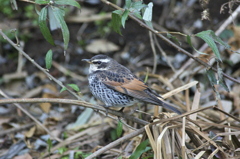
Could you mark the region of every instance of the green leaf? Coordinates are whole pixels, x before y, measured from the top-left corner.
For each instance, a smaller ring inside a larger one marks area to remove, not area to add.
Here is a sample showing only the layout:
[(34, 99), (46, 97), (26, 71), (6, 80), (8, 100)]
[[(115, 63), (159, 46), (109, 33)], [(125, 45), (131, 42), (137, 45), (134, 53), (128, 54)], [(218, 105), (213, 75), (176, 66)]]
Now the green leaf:
[(222, 78), (223, 79), (219, 79), (219, 83), (227, 92), (231, 92), (230, 91), (227, 85), (226, 84), (224, 79)]
[(35, 9), (36, 13), (40, 16), (40, 12), (37, 8), (37, 5), (35, 5)]
[(181, 46), (181, 42), (179, 42), (179, 40), (174, 36), (169, 33), (167, 33), (167, 37), (170, 38), (171, 38)]
[(62, 148), (58, 148), (59, 155), (60, 153), (61, 155), (68, 150), (66, 147), (60, 147)]
[(66, 139), (68, 138), (67, 132), (64, 132), (63, 134), (63, 138)]
[(215, 88), (214, 85), (217, 84), (217, 80), (213, 71), (211, 67), (210, 69), (208, 69), (206, 70), (207, 76), (209, 80), (213, 90), (216, 94), (216, 97), (218, 97), (218, 93)]
[(127, 9), (129, 9), (131, 5), (131, 0), (125, 0), (125, 2)]
[(148, 6), (145, 10), (143, 16), (143, 20), (148, 21), (152, 21), (152, 12), (153, 4), (151, 1), (148, 5)]
[(210, 69), (207, 70), (207, 75), (210, 82), (213, 87), (215, 83), (216, 84), (217, 84), (217, 80), (213, 71), (211, 67)]
[(114, 31), (120, 34), (121, 35), (122, 35), (121, 32), (120, 28), (121, 26), (121, 12), (122, 14), (121, 10), (116, 10), (112, 12), (112, 24)]
[(201, 52), (194, 48), (191, 42), (191, 36), (187, 35), (187, 41), (190, 46), (197, 52), (200, 54), (208, 55), (208, 54)]
[(142, 17), (139, 11), (135, 11), (134, 14), (137, 18), (142, 19)]
[(61, 29), (61, 26), (57, 19), (55, 18), (52, 7), (48, 7), (48, 13), (49, 19), (49, 23), (51, 31), (58, 29), (58, 28)]
[(210, 34), (213, 40), (223, 46), (227, 49), (230, 49), (231, 47), (231, 46), (224, 42), (217, 36), (215, 34), (212, 30), (210, 30)]
[(114, 130), (113, 128), (110, 132), (111, 139), (114, 141), (117, 139), (117, 136), (115, 128)]
[(50, 138), (49, 137), (47, 141), (48, 149), (49, 154), (51, 151), (52, 146), (52, 142)]
[(203, 31), (195, 35), (198, 37), (202, 38), (210, 47), (214, 53), (217, 58), (222, 62), (219, 51), (213, 39), (211, 38), (213, 37), (210, 37), (211, 30), (206, 30), (208, 31)]
[(218, 78), (218, 82), (225, 90), (229, 92), (229, 88), (227, 86), (223, 77), (223, 72), (220, 66), (219, 65), (219, 61), (217, 61), (217, 70)]
[(153, 29), (152, 22), (150, 21), (144, 21), (149, 27)]
[(120, 156), (119, 157), (118, 159), (122, 159), (122, 155)]
[(129, 13), (129, 10), (126, 9), (123, 14), (121, 20), (121, 22), (124, 29), (125, 27), (125, 23)]
[(18, 10), (18, 6), (17, 5), (16, 0), (10, 0), (12, 5), (12, 9), (14, 10)]
[(122, 133), (123, 126), (121, 120), (118, 121), (117, 130), (117, 136), (120, 137)]
[(153, 158), (154, 156), (154, 154), (152, 154), (148, 156), (143, 158), (144, 159)]
[(111, 13), (114, 13), (120, 15), (122, 15), (122, 11), (120, 10), (116, 10)]
[(36, 0), (35, 3), (38, 4), (46, 4), (50, 3), (50, 0)]
[(137, 148), (136, 149), (129, 158), (130, 159), (135, 159), (139, 158), (142, 154), (143, 153), (151, 149), (147, 148), (148, 142), (149, 144), (149, 139), (148, 139), (139, 144)]
[(65, 48), (66, 51), (68, 46), (69, 40), (69, 31), (67, 26), (64, 20), (64, 17), (65, 11), (59, 8), (52, 6), (53, 12), (55, 17), (60, 24), (63, 36), (63, 37)]
[(69, 86), (76, 91), (79, 92), (79, 87), (75, 84), (68, 84), (68, 86)]
[(47, 15), (47, 8), (46, 7), (42, 8), (42, 9), (39, 16), (39, 26), (42, 33), (44, 37), (50, 44), (55, 45), (52, 37), (46, 23)]
[(147, 71), (144, 82), (146, 83), (148, 79), (149, 69), (147, 69)]
[(60, 90), (60, 94), (61, 93), (66, 90), (68, 89), (65, 87), (64, 87)]
[(138, 11), (145, 7), (147, 7), (147, 5), (146, 4), (142, 4), (142, 1), (136, 1), (138, 2), (133, 2), (131, 8), (138, 10)]
[(55, 3), (59, 5), (71, 5), (76, 7), (80, 9), (81, 8), (79, 4), (79, 3), (74, 0), (55, 0)]
[(51, 68), (52, 62), (52, 53), (53, 55), (51, 48), (47, 53), (45, 58), (46, 68), (49, 69)]

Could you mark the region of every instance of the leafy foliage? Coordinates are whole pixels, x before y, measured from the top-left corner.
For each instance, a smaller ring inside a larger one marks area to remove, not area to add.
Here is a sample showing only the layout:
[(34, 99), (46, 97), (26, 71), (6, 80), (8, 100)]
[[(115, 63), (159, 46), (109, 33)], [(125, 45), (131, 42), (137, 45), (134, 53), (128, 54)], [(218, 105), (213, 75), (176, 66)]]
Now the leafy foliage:
[(135, 159), (139, 158), (142, 154), (143, 153), (151, 149), (151, 147), (147, 147), (148, 143), (149, 143), (149, 139), (146, 140), (139, 144), (137, 148), (136, 149), (129, 158), (130, 159)]
[(69, 86), (76, 91), (79, 92), (79, 87), (75, 84), (68, 84), (68, 86)]
[(60, 94), (61, 93), (66, 90), (68, 89), (65, 87), (64, 87), (60, 90)]
[(187, 41), (190, 46), (197, 52), (200, 54), (208, 55), (205, 53), (201, 52), (196, 49), (195, 48), (192, 44), (191, 40), (191, 36), (187, 35)]
[(122, 16), (121, 21), (123, 28), (125, 28), (125, 22), (128, 16), (129, 12), (129, 10), (125, 10)]
[(60, 153), (61, 155), (68, 150), (66, 147), (60, 147), (62, 148), (58, 148), (59, 155)]
[(115, 31), (121, 35), (121, 29), (120, 31), (121, 21), (121, 16), (122, 18), (121, 14), (121, 10), (116, 10), (112, 12), (112, 24), (114, 31)]
[(47, 26), (47, 21), (46, 23), (47, 17), (47, 13), (49, 16), (49, 21), (51, 29), (52, 30), (59, 28), (61, 29), (63, 36), (64, 43), (65, 47), (65, 51), (67, 49), (69, 41), (69, 32), (68, 28), (64, 19), (65, 13), (64, 9), (59, 5), (71, 5), (76, 7), (80, 9), (80, 5), (74, 0), (55, 0), (54, 3), (52, 1), (48, 0), (36, 0), (36, 3), (39, 4), (46, 4), (47, 6), (43, 8), (42, 9), (39, 15), (39, 26), (42, 33), (44, 37), (50, 44), (54, 45), (54, 41), (53, 40), (50, 32)]
[(50, 154), (52, 146), (52, 142), (50, 138), (47, 140), (48, 150), (49, 154)]
[(213, 36), (210, 36), (213, 31), (209, 30), (205, 31), (203, 31), (195, 35), (198, 37), (202, 38), (209, 46), (211, 48), (215, 55), (218, 59), (218, 60), (222, 61), (220, 55), (219, 51), (212, 37)]
[(50, 0), (36, 0), (35, 3), (38, 4), (46, 4), (50, 3)]
[(131, 0), (125, 0), (126, 7), (129, 9), (131, 5)]
[(176, 37), (169, 33), (167, 33), (167, 37), (170, 38), (171, 38), (175, 41), (181, 46), (181, 43)]
[(65, 47), (65, 51), (67, 49), (69, 41), (69, 31), (65, 21), (64, 20), (65, 11), (63, 9), (56, 7), (53, 6), (52, 9), (53, 9), (53, 13), (55, 17), (60, 25), (62, 31), (63, 37)]
[(77, 7), (79, 10), (81, 8), (79, 4), (80, 3), (78, 3), (74, 0), (55, 0), (55, 3), (59, 5), (71, 5)]
[(148, 7), (147, 6), (146, 4), (142, 4), (142, 1), (138, 1), (136, 2), (132, 2), (131, 4), (131, 8), (138, 11), (144, 8), (144, 7)]
[(117, 136), (120, 137), (122, 133), (123, 126), (121, 120), (118, 121), (117, 130)]
[(52, 53), (53, 55), (51, 48), (47, 53), (45, 58), (46, 68), (49, 69), (51, 68), (52, 62)]
[[(79, 87), (75, 84), (66, 84), (73, 89), (78, 92), (80, 91)], [(68, 89), (65, 87), (63, 87), (60, 91), (60, 93)]]
[[(81, 151), (77, 151), (74, 155), (74, 158), (77, 159), (80, 157), (78, 156), (83, 156), (81, 157), (85, 158), (92, 154), (91, 152), (89, 153), (85, 153)], [(95, 159), (95, 158), (94, 157), (94, 159)]]
[[(124, 11), (118, 10), (113, 11), (112, 14), (112, 23), (114, 31), (115, 31), (121, 35), (121, 29), (120, 31), (121, 24), (125, 29), (125, 23), (129, 14), (132, 14), (136, 16), (137, 18), (142, 19), (143, 19), (141, 15), (141, 10), (144, 10), (143, 12), (145, 16), (146, 19), (144, 19), (147, 25), (149, 25), (151, 28), (152, 26), (151, 22), (152, 18), (152, 9), (153, 3), (148, 3), (150, 4), (149, 6), (141, 3), (143, 2), (142, 1), (134, 2), (130, 1), (132, 0), (127, 0), (125, 1), (126, 7)], [(144, 7), (145, 8), (147, 8), (147, 12), (146, 13)]]
[[(220, 84), (225, 90), (229, 92), (229, 89), (226, 84), (223, 77), (222, 78), (222, 73), (219, 72), (218, 76), (218, 80), (217, 80), (213, 71), (211, 67), (209, 70), (208, 68), (207, 72), (206, 70), (207, 76), (214, 91), (216, 92), (214, 85), (216, 85)], [(218, 65), (218, 69), (222, 69), (219, 67)]]
[(144, 12), (143, 16), (143, 20), (148, 21), (152, 21), (152, 12), (153, 4), (154, 3), (150, 2)]

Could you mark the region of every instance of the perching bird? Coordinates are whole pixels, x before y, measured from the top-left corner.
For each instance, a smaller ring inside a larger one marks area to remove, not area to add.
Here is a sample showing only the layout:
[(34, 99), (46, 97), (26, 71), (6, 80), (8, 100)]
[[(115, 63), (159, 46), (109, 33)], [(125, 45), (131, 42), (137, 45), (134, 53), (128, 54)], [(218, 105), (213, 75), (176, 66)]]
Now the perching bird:
[(181, 114), (181, 112), (175, 108), (167, 104), (158, 98), (163, 98), (152, 91), (142, 80), (137, 77), (128, 69), (113, 59), (105, 55), (97, 55), (89, 59), (85, 59), (81, 60), (90, 63), (89, 74), (88, 78), (90, 90), (95, 97), (103, 102), (105, 105), (104, 107), (108, 110), (109, 107), (123, 107), (130, 106), (137, 102), (141, 101), (153, 104), (162, 106), (165, 108), (177, 113), (177, 114)]

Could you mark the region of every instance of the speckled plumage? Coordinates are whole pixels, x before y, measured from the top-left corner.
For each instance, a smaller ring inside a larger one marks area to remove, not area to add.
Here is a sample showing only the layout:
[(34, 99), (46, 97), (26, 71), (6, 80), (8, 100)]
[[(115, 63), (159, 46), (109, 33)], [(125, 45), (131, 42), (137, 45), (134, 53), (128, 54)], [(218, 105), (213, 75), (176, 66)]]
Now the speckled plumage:
[(124, 107), (133, 105), (136, 101), (137, 102), (134, 98), (119, 92), (112, 89), (108, 87), (103, 83), (101, 77), (100, 79), (96, 73), (91, 73), (88, 78), (89, 82), (89, 86), (91, 93), (92, 91), (93, 96), (102, 101), (108, 107), (112, 107), (110, 106), (117, 107)]
[(124, 107), (132, 105), (137, 102), (141, 101), (157, 105), (160, 105), (177, 113), (181, 115), (181, 112), (175, 108), (165, 103), (159, 99), (160, 96), (152, 91), (144, 82), (133, 74), (132, 74), (130, 70), (120, 64), (113, 59), (105, 55), (97, 55), (90, 59), (86, 59), (82, 60), (90, 63), (89, 73), (90, 73), (88, 78), (89, 82), (89, 86), (91, 91), (93, 95), (104, 103), (106, 107)]

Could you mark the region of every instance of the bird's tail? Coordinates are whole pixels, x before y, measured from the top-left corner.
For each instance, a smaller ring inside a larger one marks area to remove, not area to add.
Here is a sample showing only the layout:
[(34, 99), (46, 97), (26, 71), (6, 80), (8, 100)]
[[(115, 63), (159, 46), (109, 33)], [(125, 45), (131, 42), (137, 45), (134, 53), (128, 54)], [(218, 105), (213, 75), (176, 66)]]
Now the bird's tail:
[(180, 115), (182, 114), (180, 111), (172, 106), (171, 106), (166, 103), (162, 101), (162, 105), (163, 107), (172, 111)]

